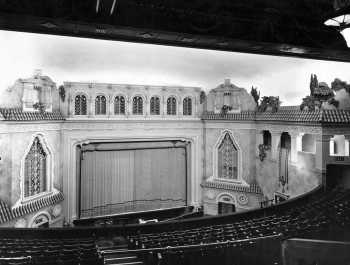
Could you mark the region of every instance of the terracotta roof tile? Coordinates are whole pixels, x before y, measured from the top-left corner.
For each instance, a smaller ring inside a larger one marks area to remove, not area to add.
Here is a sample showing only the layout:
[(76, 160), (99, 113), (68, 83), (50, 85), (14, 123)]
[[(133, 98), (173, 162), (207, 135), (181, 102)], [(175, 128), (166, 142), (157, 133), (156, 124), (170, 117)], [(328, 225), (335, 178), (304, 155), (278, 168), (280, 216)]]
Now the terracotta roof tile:
[(276, 112), (267, 111), (263, 112), (244, 112), (233, 114), (216, 114), (213, 112), (206, 112), (202, 115), (202, 119), (207, 120), (235, 120), (240, 121), (244, 120), (251, 121), (270, 121), (285, 122), (308, 123), (327, 123), (350, 124), (350, 110), (337, 110), (339, 109), (329, 110), (302, 111), (294, 107), (282, 107)]
[(15, 208), (11, 209), (10, 208), (7, 204), (2, 201), (0, 201), (0, 224), (3, 223), (10, 221), (14, 219), (30, 213), (35, 212), (45, 207), (56, 204), (64, 200), (64, 195), (60, 192), (58, 192), (58, 193), (47, 196), (24, 204)]
[(20, 109), (14, 108), (0, 108), (0, 113), (2, 117), (3, 120), (8, 121), (28, 121), (49, 120), (64, 120), (64, 118), (61, 113), (57, 111), (51, 112), (42, 112), (44, 113), (36, 112), (25, 112)]

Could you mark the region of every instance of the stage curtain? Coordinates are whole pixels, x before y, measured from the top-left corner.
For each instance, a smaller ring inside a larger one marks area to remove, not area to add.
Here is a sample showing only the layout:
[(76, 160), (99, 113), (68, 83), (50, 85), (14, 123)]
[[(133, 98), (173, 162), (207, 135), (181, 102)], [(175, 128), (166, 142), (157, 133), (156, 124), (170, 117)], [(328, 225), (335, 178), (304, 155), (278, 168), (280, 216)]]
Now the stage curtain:
[(184, 147), (156, 149), (158, 148), (128, 150), (126, 149), (119, 150), (97, 151), (91, 151), (83, 152), (81, 164), (81, 204), (80, 208), (81, 212), (81, 217), (87, 217), (139, 211), (185, 206), (186, 204), (186, 148)]

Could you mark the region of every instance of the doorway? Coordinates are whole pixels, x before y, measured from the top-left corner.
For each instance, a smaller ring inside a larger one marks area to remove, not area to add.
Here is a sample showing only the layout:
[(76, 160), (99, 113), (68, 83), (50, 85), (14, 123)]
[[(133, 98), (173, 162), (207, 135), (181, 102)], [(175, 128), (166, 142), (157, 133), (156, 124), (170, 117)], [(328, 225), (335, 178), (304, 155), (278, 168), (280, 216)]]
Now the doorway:
[(224, 202), (219, 202), (218, 205), (218, 214), (225, 214), (234, 213), (236, 211), (235, 206), (235, 204)]

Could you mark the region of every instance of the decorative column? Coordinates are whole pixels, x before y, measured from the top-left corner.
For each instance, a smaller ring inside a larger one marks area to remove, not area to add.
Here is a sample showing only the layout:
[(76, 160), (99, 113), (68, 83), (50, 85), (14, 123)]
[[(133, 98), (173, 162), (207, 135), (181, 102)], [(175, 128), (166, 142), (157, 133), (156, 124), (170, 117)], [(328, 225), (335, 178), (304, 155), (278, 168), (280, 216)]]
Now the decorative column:
[(107, 110), (108, 117), (111, 117), (109, 116), (113, 115), (113, 104), (114, 106), (113, 102), (113, 98), (112, 95), (108, 95)]
[(345, 156), (350, 156), (350, 143), (349, 145), (350, 139), (350, 135), (344, 135), (345, 137), (345, 147), (344, 145), (345, 151)]
[(291, 138), (291, 162), (293, 163), (297, 163), (298, 161), (298, 153), (300, 146), (302, 136), (298, 133), (296, 132), (292, 132), (291, 134), (290, 132)]
[(73, 99), (71, 95), (69, 95), (68, 102), (68, 117), (69, 117), (73, 116), (74, 112), (73, 107), (74, 106)]
[(90, 117), (94, 115), (94, 105), (95, 101), (93, 97), (91, 96), (92, 95), (88, 96), (87, 102), (88, 112), (88, 116)]
[(178, 116), (181, 117), (183, 116), (183, 98), (182, 100), (180, 96), (178, 99)]
[(132, 100), (130, 95), (127, 95), (126, 98), (126, 104), (125, 108), (126, 112), (126, 116), (129, 117), (132, 113), (132, 106), (133, 108)]
[(146, 116), (146, 117), (150, 115), (150, 104), (148, 95), (146, 95), (144, 101), (145, 99), (144, 108), (145, 108), (144, 111), (144, 116)]
[(278, 158), (278, 146), (280, 142), (281, 134), (281, 132), (275, 132), (271, 131), (271, 156), (272, 160), (277, 160)]
[(168, 115), (167, 114), (167, 96), (165, 95), (162, 96), (162, 101), (163, 111), (162, 116)]
[(322, 171), (326, 171), (326, 167), (327, 161), (330, 155), (330, 146), (335, 146), (330, 144), (330, 138), (334, 137), (331, 135), (326, 135), (320, 134), (316, 136), (316, 160), (315, 158), (316, 164), (316, 169), (318, 169)]

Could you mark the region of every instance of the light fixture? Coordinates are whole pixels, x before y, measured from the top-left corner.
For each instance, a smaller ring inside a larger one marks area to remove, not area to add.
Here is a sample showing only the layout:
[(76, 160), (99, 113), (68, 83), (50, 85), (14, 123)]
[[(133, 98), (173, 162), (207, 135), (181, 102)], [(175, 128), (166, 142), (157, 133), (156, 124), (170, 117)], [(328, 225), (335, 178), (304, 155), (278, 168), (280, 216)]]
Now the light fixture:
[(346, 5), (348, 6), (337, 8), (332, 14), (328, 16), (328, 19), (323, 23), (327, 26), (336, 28), (339, 32), (344, 38), (346, 42), (348, 47), (350, 47), (350, 5)]

